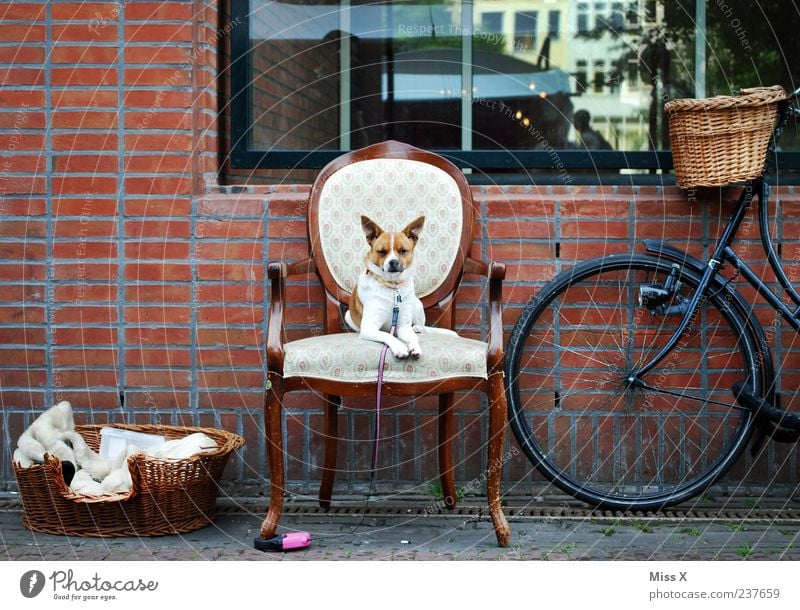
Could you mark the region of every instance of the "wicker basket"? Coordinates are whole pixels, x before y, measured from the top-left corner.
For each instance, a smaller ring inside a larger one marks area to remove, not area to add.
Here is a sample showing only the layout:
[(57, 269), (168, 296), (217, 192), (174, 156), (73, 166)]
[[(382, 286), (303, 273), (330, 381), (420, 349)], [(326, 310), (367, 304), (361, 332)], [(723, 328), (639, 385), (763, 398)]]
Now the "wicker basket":
[(722, 96), (706, 99), (678, 99), (667, 102), (665, 109), (668, 115), (673, 161), (678, 187), (685, 188), (699, 186), (721, 186), (735, 182), (757, 178), (762, 174), (768, 145), (777, 116), (777, 104), (787, 96), (781, 86), (742, 89), (738, 97)]
[[(138, 453), (128, 459), (133, 485), (129, 492), (96, 496), (75, 494), (64, 482), (60, 461), (45, 455), (46, 463), (22, 469), (15, 463), (14, 468), (24, 509), (23, 526), (42, 533), (88, 537), (155, 536), (189, 532), (208, 525), (215, 519), (218, 484), (229, 455), (244, 444), (242, 437), (222, 430), (207, 428), (196, 428), (150, 425), (114, 425), (110, 427), (161, 435), (170, 440), (198, 432), (204, 433), (216, 441), (217, 449), (180, 460), (156, 459)], [(100, 443), (100, 429), (106, 426), (84, 425), (75, 428), (96, 452)]]

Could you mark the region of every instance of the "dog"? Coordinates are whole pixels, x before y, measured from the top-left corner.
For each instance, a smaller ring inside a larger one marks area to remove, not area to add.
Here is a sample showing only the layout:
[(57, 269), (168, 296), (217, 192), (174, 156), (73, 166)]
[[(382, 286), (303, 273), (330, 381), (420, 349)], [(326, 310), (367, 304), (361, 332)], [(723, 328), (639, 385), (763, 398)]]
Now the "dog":
[[(453, 331), (425, 326), (425, 313), (421, 302), (415, 295), (413, 256), (425, 219), (424, 215), (417, 218), (399, 232), (386, 231), (370, 218), (361, 215), (361, 225), (370, 249), (366, 256), (366, 272), (360, 276), (351, 296), (349, 309), (345, 315), (345, 321), (352, 330), (360, 333), (359, 338), (386, 344), (397, 359), (404, 359), (409, 357), (420, 358), (422, 352), (417, 334), (426, 332), (455, 335)], [(396, 336), (390, 334), (393, 307), (399, 297), (399, 310), (396, 326)]]

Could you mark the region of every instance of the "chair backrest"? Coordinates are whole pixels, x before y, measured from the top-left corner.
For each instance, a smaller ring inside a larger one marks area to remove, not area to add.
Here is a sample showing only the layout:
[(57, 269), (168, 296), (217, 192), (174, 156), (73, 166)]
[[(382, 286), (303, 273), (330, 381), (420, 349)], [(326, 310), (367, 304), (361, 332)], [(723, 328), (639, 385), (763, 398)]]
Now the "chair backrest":
[(345, 154), (329, 164), (320, 172), (311, 189), (308, 217), (309, 242), (318, 273), (328, 294), (341, 304), (346, 304), (359, 276), (365, 271), (364, 257), (369, 249), (359, 220), (362, 214), (371, 218), (386, 230), (399, 230), (423, 213), (426, 219), (414, 256), (416, 291), (426, 309), (446, 300), (457, 288), (471, 244), (474, 206), (467, 180), (459, 169), (441, 156), (395, 141), (387, 141)]

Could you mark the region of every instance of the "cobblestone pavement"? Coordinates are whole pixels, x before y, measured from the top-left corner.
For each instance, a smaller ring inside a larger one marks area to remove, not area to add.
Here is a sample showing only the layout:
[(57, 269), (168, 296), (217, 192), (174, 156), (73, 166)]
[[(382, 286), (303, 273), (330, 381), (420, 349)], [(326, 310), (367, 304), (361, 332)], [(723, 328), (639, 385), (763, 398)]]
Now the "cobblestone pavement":
[(147, 538), (83, 538), (38, 534), (22, 527), (21, 508), (16, 501), (0, 501), (0, 559), (19, 561), (42, 560), (267, 560), (591, 560), (800, 560), (800, 519), (796, 510), (785, 509), (796, 502), (784, 501), (780, 509), (716, 509), (638, 516), (604, 514), (585, 510), (539, 507), (535, 511), (507, 509), (512, 531), (512, 545), (508, 548), (497, 548), (490, 521), (478, 507), (460, 514), (431, 515), (396, 506), (382, 514), (364, 516), (347, 511), (319, 512), (311, 505), (289, 503), (279, 531), (306, 530), (312, 533), (312, 545), (308, 549), (282, 553), (263, 553), (253, 549), (253, 538), (257, 535), (264, 507), (238, 501), (222, 507), (214, 524), (187, 534)]

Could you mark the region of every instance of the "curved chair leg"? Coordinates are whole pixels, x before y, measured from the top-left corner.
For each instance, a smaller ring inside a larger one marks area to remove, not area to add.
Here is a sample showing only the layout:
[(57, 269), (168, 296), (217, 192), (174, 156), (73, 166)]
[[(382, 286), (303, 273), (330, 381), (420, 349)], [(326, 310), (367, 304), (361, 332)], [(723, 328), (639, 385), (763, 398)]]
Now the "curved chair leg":
[(285, 489), (284, 454), (282, 436), (282, 402), (283, 396), (282, 381), (278, 375), (269, 374), (268, 379), (270, 384), (269, 388), (265, 393), (265, 419), (267, 451), (270, 467), (271, 484), (270, 503), (266, 516), (261, 526), (260, 535), (262, 539), (271, 538), (275, 534), (281, 514)]
[(496, 534), (498, 545), (502, 547), (510, 546), (510, 530), (505, 516), (502, 509), (500, 494), (500, 485), (503, 463), (503, 452), (507, 411), (507, 406), (502, 372), (493, 372), (489, 378), (489, 406), (490, 414), (487, 471), (487, 495), (489, 511)]
[(325, 422), (324, 426), (325, 442), (325, 451), (323, 473), (319, 496), (319, 503), (321, 508), (326, 509), (330, 507), (337, 462), (338, 440), (338, 413), (343, 399), (339, 396), (327, 395), (325, 405)]
[(454, 469), (452, 461), (452, 440), (454, 436), (454, 393), (439, 394), (438, 447), (438, 454), (441, 485), (446, 508), (453, 509), (456, 505), (456, 491), (454, 479)]

